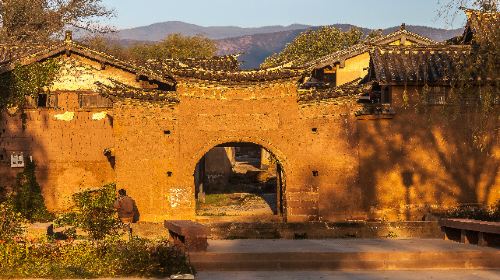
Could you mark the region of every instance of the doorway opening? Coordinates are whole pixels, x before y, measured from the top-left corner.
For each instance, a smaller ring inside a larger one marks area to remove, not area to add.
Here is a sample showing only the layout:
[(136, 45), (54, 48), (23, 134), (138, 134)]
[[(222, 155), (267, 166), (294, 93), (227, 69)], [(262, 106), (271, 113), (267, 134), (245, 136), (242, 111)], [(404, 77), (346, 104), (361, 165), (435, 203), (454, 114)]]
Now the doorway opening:
[(285, 220), (286, 208), (284, 196), (285, 186), (285, 181), (283, 169), (280, 163), (273, 154), (261, 146), (253, 143), (227, 143), (214, 147), (204, 155), (196, 165), (194, 176), (196, 203), (196, 213), (198, 217), (223, 217), (227, 219), (242, 217), (249, 221), (255, 220), (259, 221), (274, 220)]

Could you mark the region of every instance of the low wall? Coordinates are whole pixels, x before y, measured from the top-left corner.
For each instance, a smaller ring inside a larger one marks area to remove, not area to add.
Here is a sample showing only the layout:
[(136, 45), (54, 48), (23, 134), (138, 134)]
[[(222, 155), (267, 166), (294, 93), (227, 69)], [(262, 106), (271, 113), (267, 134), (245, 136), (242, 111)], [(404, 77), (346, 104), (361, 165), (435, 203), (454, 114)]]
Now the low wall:
[(407, 222), (336, 222), (332, 223), (324, 222), (300, 223), (222, 223), (206, 224), (210, 229), (209, 239), (214, 239), (318, 239), (341, 238), (443, 238), (443, 234), (440, 229), (438, 222), (434, 221), (409, 221)]

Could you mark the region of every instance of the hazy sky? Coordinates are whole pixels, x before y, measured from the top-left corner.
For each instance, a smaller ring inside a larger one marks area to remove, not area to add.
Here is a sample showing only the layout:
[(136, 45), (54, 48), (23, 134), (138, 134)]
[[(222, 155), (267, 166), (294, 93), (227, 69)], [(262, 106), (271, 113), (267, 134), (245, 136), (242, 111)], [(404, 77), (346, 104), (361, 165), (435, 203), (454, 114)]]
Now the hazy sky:
[(413, 25), (423, 25), (444, 28), (455, 28), (463, 26), (464, 18), (461, 14), (451, 26), (442, 19), (437, 18), (438, 0), (103, 0), (106, 5), (116, 9), (117, 17), (110, 22), (118, 28), (136, 27), (160, 22), (177, 20), (204, 26), (211, 26), (230, 25), (246, 27), (254, 27), (268, 25), (287, 25), (295, 23), (314, 25), (323, 25), (339, 23), (347, 23), (370, 28), (382, 28), (399, 25), (403, 22)]

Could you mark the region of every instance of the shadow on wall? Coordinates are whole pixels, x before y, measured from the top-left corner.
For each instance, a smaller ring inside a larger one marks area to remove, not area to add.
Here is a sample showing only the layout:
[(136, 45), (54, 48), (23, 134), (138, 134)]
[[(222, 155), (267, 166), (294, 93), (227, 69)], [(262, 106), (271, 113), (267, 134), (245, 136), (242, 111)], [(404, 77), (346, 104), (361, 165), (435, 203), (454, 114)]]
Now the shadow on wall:
[[(0, 186), (10, 191), (16, 182), (16, 178), (17, 174), (23, 171), (27, 162), (31, 160), (35, 161), (36, 165), (36, 176), (37, 182), (42, 186), (42, 192), (44, 192), (44, 186), (48, 176), (47, 171), (46, 148), (40, 138), (40, 133), (48, 127), (47, 118), (37, 112), (28, 110), (25, 112), (18, 112), (11, 114), (6, 111), (0, 112)], [(12, 157), (16, 158), (18, 162), (24, 162), (21, 164), (16, 164), (12, 162)]]
[(421, 219), (425, 211), (462, 204), (492, 204), (498, 197), (498, 174), (500, 165), (497, 122), (494, 118), (485, 119), (473, 112), (463, 112), (454, 116), (446, 115), (442, 107), (432, 107), (425, 113), (416, 113), (412, 106), (407, 109), (400, 109), (393, 120), (359, 121), (360, 133), (360, 175), (361, 185), (364, 191), (363, 205), (375, 219)]

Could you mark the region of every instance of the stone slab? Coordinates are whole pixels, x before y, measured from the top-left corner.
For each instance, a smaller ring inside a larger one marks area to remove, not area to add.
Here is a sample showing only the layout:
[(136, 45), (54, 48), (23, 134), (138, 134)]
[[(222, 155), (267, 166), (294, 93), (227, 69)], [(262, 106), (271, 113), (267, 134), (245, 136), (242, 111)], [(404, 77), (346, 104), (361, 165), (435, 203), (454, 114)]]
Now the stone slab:
[(442, 227), (447, 227), (467, 230), (480, 232), (496, 234), (500, 234), (500, 222), (492, 222), (476, 220), (468, 219), (441, 219), (439, 223)]
[(207, 252), (190, 254), (191, 262), (198, 271), (211, 271), (215, 270), (226, 271), (253, 270), (257, 271), (268, 270), (363, 270), (367, 269), (378, 270), (421, 269), (500, 269), (500, 249), (480, 247), (434, 239), (423, 240), (419, 239), (400, 240), (382, 239), (343, 239), (341, 240), (218, 240), (210, 241)]
[(450, 279), (459, 280), (475, 280), (500, 279), (500, 270), (432, 270), (428, 271), (418, 270), (405, 270), (401, 271), (241, 271), (233, 272), (211, 271), (202, 271), (197, 274), (196, 279), (201, 280), (266, 280), (270, 279), (277, 280), (350, 280), (354, 279), (359, 280), (399, 280), (403, 279), (408, 280), (446, 280)]

